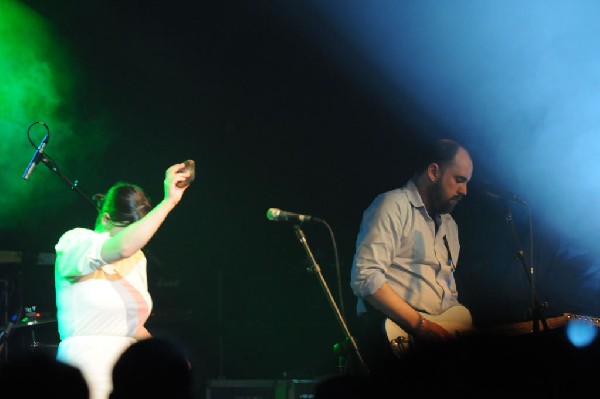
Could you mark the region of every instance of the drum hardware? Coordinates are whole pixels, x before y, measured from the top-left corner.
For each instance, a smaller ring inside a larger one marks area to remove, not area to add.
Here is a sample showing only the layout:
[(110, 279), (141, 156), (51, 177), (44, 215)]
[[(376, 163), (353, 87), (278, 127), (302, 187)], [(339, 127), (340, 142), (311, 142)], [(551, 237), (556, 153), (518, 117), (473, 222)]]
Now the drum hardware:
[(8, 324), (1, 329), (0, 336), (0, 355), (5, 348), (14, 329), (18, 329), (26, 327), (31, 327), (31, 344), (29, 344), (29, 349), (34, 350), (49, 348), (55, 348), (57, 345), (49, 345), (38, 342), (35, 327), (44, 324), (56, 322), (56, 318), (47, 316), (38, 310), (36, 306), (29, 306), (21, 309), (12, 316)]

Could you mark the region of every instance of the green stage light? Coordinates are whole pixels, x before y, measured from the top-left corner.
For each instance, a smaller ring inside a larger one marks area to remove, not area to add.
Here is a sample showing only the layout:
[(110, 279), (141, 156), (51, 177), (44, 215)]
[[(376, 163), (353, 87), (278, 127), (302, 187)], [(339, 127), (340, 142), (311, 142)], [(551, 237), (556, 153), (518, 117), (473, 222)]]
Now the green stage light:
[[(0, 134), (0, 180), (3, 194), (0, 198), (0, 232), (31, 229), (40, 216), (47, 216), (50, 209), (58, 209), (72, 201), (81, 201), (50, 170), (39, 164), (28, 180), (24, 180), (22, 176), (37, 146), (47, 132), (40, 124), (31, 129), (31, 143), (28, 137), (28, 126), (37, 121), (44, 122), (50, 129), (50, 140), (44, 152), (55, 160), (62, 171), (84, 170), (86, 158), (100, 154), (110, 141), (110, 135), (103, 134), (104, 118), (86, 115), (89, 120), (84, 120), (77, 89), (83, 76), (71, 51), (72, 38), (62, 37), (52, 23), (19, 1), (3, 0), (0, 4)], [(72, 179), (78, 176), (66, 176)]]

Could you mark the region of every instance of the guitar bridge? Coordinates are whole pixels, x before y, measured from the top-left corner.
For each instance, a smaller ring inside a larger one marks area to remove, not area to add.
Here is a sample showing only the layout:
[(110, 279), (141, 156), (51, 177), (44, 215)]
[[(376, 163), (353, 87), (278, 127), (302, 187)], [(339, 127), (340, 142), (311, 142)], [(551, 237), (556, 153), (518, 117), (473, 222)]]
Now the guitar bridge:
[(390, 341), (391, 349), (394, 355), (400, 358), (408, 351), (411, 345), (413, 340), (410, 336), (400, 336)]

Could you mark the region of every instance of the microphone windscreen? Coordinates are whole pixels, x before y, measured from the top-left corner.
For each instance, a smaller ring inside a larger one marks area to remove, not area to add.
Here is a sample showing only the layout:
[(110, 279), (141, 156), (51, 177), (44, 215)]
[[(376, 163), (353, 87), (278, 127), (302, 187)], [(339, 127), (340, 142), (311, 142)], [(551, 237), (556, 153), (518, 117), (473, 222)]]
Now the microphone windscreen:
[(275, 208), (269, 208), (266, 215), (267, 215), (267, 219), (272, 220), (272, 221), (277, 219), (281, 211), (279, 209)]

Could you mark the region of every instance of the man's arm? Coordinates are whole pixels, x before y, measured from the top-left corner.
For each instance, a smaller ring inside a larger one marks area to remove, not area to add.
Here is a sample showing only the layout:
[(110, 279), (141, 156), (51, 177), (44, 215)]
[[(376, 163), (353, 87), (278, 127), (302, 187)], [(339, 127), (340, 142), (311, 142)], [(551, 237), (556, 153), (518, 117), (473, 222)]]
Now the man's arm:
[(386, 281), (376, 292), (364, 298), (368, 303), (410, 334), (419, 338), (451, 338), (451, 334), (446, 329), (435, 323), (424, 318), (396, 293)]

